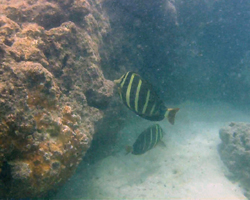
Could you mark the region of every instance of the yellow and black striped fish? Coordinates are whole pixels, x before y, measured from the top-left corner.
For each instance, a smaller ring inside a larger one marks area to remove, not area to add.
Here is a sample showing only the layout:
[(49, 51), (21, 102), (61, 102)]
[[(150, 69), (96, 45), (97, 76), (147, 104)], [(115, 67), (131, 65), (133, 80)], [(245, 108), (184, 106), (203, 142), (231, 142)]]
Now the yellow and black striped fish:
[(174, 124), (175, 115), (179, 108), (168, 108), (165, 106), (163, 101), (159, 98), (157, 94), (153, 89), (152, 85), (145, 80), (144, 80), (137, 74), (133, 72), (128, 72), (122, 76), (119, 80), (113, 81), (118, 85), (118, 89), (121, 99), (126, 106), (131, 110), (143, 118), (153, 121), (162, 121), (166, 116), (171, 124)]
[(130, 152), (135, 155), (139, 155), (143, 154), (154, 147), (160, 142), (163, 137), (163, 131), (161, 127), (157, 124), (154, 125), (149, 127), (140, 134), (133, 145), (134, 146), (127, 146), (126, 149), (127, 153), (131, 153)]

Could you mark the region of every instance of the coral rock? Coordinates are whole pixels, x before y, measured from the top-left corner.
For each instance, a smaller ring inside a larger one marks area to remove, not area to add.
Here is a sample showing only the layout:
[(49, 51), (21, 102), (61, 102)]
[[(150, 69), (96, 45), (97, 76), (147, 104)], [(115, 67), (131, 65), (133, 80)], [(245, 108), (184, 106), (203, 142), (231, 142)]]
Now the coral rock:
[(219, 150), (220, 156), (222, 160), (228, 168), (232, 174), (232, 178), (236, 180), (241, 182), (244, 187), (250, 192), (249, 190), (250, 186), (250, 124), (243, 123), (239, 123), (231, 122), (228, 126), (221, 129), (220, 130), (220, 137), (222, 141), (222, 142), (219, 147)]
[[(116, 129), (108, 129), (107, 123), (112, 123), (119, 119), (120, 108), (116, 101), (113, 91), (113, 83), (105, 79), (100, 66), (100, 57), (99, 50), (102, 43), (102, 34), (107, 34), (110, 25), (101, 10), (97, 9), (98, 3), (94, 1), (80, 0), (53, 1), (39, 0), (26, 0), (22, 1), (10, 0), (2, 0), (0, 4), (0, 108), (0, 198), (23, 198), (42, 197), (50, 190), (55, 190), (71, 176), (88, 149), (95, 134), (108, 136), (114, 134), (120, 127), (118, 122)], [(117, 117), (112, 116), (115, 112)], [(113, 107), (109, 106), (110, 101)]]

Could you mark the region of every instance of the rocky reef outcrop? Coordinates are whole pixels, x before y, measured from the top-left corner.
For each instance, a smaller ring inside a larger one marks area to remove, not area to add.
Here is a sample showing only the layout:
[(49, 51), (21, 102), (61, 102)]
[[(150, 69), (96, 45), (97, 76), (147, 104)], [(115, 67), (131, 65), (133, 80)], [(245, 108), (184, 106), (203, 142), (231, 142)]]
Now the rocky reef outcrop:
[[(101, 2), (93, 0), (67, 0), (63, 1), (27, 0), (22, 1), (12, 0), (2, 0), (0, 4), (0, 142), (0, 198), (11, 198), (40, 197), (65, 182), (72, 174), (86, 152), (89, 148), (94, 135), (108, 137), (119, 130), (124, 119), (119, 117), (121, 110), (113, 94), (113, 81), (106, 80), (100, 67), (100, 55), (99, 50), (102, 45), (102, 39), (110, 29), (109, 22), (101, 8)], [(116, 126), (107, 126), (115, 120)], [(107, 128), (102, 129), (104, 123)]]
[[(158, 0), (154, 1), (148, 0), (141, 1), (127, 0), (105, 0), (103, 6), (107, 12), (112, 29), (105, 39), (112, 45), (104, 45), (103, 54), (109, 53), (108, 58), (110, 59), (102, 59), (102, 66), (113, 71), (115, 73), (108, 73), (109, 71), (104, 70), (105, 76), (112, 80), (117, 78), (117, 72), (124, 70), (132, 70), (138, 72), (152, 82), (157, 82), (163, 73), (162, 69), (170, 70), (171, 66), (169, 61), (173, 58), (174, 48), (177, 42), (175, 36), (177, 33), (178, 22), (177, 13), (175, 5), (175, 0)], [(154, 69), (153, 73), (150, 71)]]
[(246, 195), (250, 200), (250, 189), (249, 191), (250, 185), (250, 123), (239, 123), (231, 122), (228, 126), (221, 129), (219, 133), (222, 142), (219, 147), (219, 151), (221, 159), (228, 168), (231, 173), (232, 173), (231, 178), (237, 181), (239, 181), (246, 190)]

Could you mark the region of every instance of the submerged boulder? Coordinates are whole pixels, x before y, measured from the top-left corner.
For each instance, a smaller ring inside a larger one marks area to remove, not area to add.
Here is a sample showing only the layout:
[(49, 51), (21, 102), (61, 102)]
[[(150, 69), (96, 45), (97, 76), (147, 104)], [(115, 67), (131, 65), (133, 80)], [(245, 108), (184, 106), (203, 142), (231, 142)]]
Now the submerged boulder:
[(221, 128), (219, 134), (222, 141), (219, 147), (220, 156), (222, 160), (232, 174), (231, 178), (237, 181), (240, 181), (243, 187), (247, 190), (246, 195), (250, 197), (250, 189), (249, 191), (250, 185), (250, 123), (240, 123), (232, 122), (226, 127)]
[[(119, 118), (120, 106), (111, 102), (116, 101), (113, 94), (113, 82), (106, 80), (100, 67), (100, 60), (99, 49), (102, 44), (102, 37), (109, 31), (109, 21), (98, 7), (100, 2), (83, 0), (51, 1), (38, 0), (30, 1), (2, 0), (0, 4), (0, 141), (0, 198), (22, 198), (43, 197), (50, 189), (55, 189), (66, 181), (73, 173), (88, 149), (97, 130), (99, 134), (108, 136), (119, 130), (120, 122), (115, 128), (101, 128), (104, 124), (109, 127), (107, 123), (111, 123), (115, 120), (121, 122), (125, 120)], [(112, 112), (110, 112), (110, 101), (112, 105)], [(118, 114), (114, 119), (113, 113)]]

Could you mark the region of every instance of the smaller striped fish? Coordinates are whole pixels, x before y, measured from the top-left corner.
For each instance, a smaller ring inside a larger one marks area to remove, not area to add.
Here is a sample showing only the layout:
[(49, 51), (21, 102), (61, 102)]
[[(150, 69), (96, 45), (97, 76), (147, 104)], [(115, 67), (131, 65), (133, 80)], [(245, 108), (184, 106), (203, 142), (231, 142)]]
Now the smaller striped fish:
[(148, 151), (154, 147), (160, 142), (162, 142), (161, 140), (163, 137), (163, 131), (161, 127), (157, 124), (156, 124), (149, 127), (140, 134), (133, 145), (134, 146), (127, 146), (126, 149), (127, 153), (131, 153), (130, 152), (135, 155), (139, 155), (143, 154)]
[(122, 76), (119, 80), (114, 81), (118, 86), (118, 90), (121, 99), (126, 106), (135, 113), (141, 117), (148, 120), (153, 121), (160, 121), (167, 117), (168, 121), (172, 124), (174, 124), (175, 118), (175, 114), (178, 112), (179, 108), (167, 108), (164, 104), (164, 102), (160, 99), (150, 83), (143, 79), (137, 74), (133, 72), (128, 72)]

